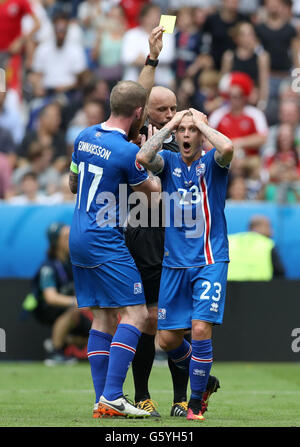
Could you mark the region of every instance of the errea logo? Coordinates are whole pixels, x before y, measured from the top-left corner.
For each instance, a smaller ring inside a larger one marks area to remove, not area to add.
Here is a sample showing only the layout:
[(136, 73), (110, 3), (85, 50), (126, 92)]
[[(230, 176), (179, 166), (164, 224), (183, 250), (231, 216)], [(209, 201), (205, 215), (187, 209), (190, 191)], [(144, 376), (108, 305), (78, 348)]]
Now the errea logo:
[(181, 176), (181, 171), (182, 173), (181, 168), (175, 168), (173, 172), (173, 175), (177, 176), (179, 179)]
[(215, 303), (215, 302), (211, 304), (210, 312), (211, 311), (218, 312), (219, 308), (219, 307), (218, 303)]

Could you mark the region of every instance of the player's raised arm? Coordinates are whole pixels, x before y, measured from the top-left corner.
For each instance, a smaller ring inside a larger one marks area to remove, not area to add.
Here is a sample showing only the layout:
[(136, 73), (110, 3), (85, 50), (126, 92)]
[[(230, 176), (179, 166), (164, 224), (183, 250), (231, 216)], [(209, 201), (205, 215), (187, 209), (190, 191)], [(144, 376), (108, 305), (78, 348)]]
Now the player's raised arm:
[(145, 64), (140, 74), (138, 79), (138, 83), (146, 89), (148, 97), (154, 84), (155, 70), (159, 62), (158, 58), (162, 49), (163, 45), (162, 37), (164, 28), (161, 26), (159, 26), (154, 28), (150, 34), (148, 41), (149, 43), (149, 54), (145, 62)]
[(219, 165), (223, 166), (227, 166), (231, 161), (233, 157), (234, 147), (232, 141), (227, 137), (209, 126), (206, 115), (196, 110), (196, 109), (191, 108), (189, 109), (193, 116), (194, 122), (197, 127), (207, 140), (216, 148), (215, 159)]
[[(164, 165), (164, 161), (162, 157), (157, 153), (162, 147), (162, 145), (165, 139), (168, 138), (172, 131), (176, 129), (180, 123), (183, 117), (187, 112), (186, 110), (176, 113), (172, 119), (161, 129), (152, 135), (142, 146), (136, 157), (138, 163), (142, 164), (145, 168), (155, 173), (159, 172), (163, 169)], [(149, 124), (148, 132), (152, 130), (152, 126)]]

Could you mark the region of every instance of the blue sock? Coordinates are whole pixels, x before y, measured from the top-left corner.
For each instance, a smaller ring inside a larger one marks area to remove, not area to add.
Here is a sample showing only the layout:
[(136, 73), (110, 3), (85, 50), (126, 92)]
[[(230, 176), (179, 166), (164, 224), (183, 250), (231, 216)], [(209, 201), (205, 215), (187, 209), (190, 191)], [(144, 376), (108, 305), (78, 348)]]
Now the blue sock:
[(167, 352), (168, 355), (178, 368), (183, 369), (187, 369), (189, 368), (190, 358), (191, 360), (192, 349), (190, 343), (185, 339), (183, 339), (183, 341), (181, 345), (177, 348), (173, 350)]
[(206, 389), (209, 376), (213, 360), (212, 343), (211, 338), (206, 340), (192, 340), (192, 355), (189, 368), (190, 378), (191, 395), (191, 399), (202, 399), (202, 395)]
[(112, 335), (105, 333), (99, 331), (94, 329), (90, 329), (89, 336), (87, 348), (87, 354), (90, 365), (93, 382), (96, 396), (95, 400), (97, 404), (102, 393), (104, 388), (109, 358), (111, 340), (113, 339)]
[(123, 384), (125, 380), (128, 369), (135, 355), (136, 349), (141, 333), (136, 327), (128, 324), (119, 324), (111, 343), (111, 347), (106, 382), (102, 395), (108, 400), (114, 400), (123, 395)]

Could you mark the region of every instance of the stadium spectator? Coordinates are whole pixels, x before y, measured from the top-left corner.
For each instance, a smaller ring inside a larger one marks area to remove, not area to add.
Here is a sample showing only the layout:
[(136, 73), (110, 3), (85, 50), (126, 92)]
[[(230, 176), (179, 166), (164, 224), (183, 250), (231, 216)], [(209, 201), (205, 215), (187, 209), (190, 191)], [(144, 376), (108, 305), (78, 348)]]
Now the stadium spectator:
[(228, 199), (234, 201), (243, 201), (247, 200), (247, 185), (244, 176), (239, 176), (232, 178), (232, 179), (229, 184), (228, 189)]
[(22, 35), (28, 35), (29, 33), (33, 33), (32, 38), (27, 41), (25, 48), (25, 54), (24, 69), (29, 70), (32, 64), (32, 60), (35, 49), (37, 45), (48, 40), (52, 38), (53, 33), (51, 20), (47, 13), (43, 0), (30, 0), (31, 7), (33, 11), (38, 19), (40, 23), (39, 29), (35, 32), (35, 24), (32, 16), (28, 15), (24, 16), (21, 23), (22, 29)]
[(227, 50), (223, 55), (221, 69), (221, 75), (232, 72), (242, 72), (248, 74), (251, 78), (255, 85), (255, 97), (253, 98), (254, 91), (251, 95), (253, 103), (257, 105), (262, 111), (266, 108), (268, 99), (268, 86), (270, 71), (270, 62), (268, 53), (259, 46), (253, 25), (248, 22), (240, 22), (229, 32), (236, 44), (236, 48), (233, 50)]
[(143, 7), (151, 1), (147, 0), (134, 0), (136, 1), (128, 0), (119, 0), (118, 3), (120, 4), (124, 11), (126, 18), (127, 22), (127, 26), (129, 29), (134, 28), (139, 26), (140, 22), (140, 14)]
[(40, 44), (36, 49), (33, 56), (32, 70), (36, 75), (42, 79), (42, 84), (48, 95), (59, 93), (72, 93), (78, 86), (79, 75), (83, 73), (87, 68), (86, 59), (82, 45), (75, 40), (69, 39), (67, 37), (69, 26), (69, 19), (66, 14), (60, 13), (55, 16), (53, 20), (55, 39)]
[(213, 112), (209, 118), (210, 125), (217, 130), (230, 138), (233, 142), (239, 156), (251, 156), (259, 154), (261, 146), (266, 142), (268, 131), (268, 127), (264, 113), (256, 107), (248, 104), (248, 99), (251, 93), (253, 87), (253, 83), (250, 77), (244, 73), (235, 72), (230, 75), (230, 84), (228, 90), (229, 102)]
[(61, 106), (56, 102), (46, 105), (40, 112), (36, 130), (28, 131), (25, 135), (24, 139), (20, 147), (19, 156), (27, 158), (29, 147), (32, 142), (37, 141), (44, 146), (51, 146), (54, 151), (53, 158), (59, 162), (59, 158), (63, 160), (66, 155), (66, 147), (64, 133), (60, 130), (61, 120)]
[(14, 205), (42, 204), (49, 204), (48, 199), (46, 194), (42, 192), (39, 192), (39, 186), (37, 174), (33, 172), (28, 172), (24, 174), (20, 183), (20, 194), (13, 196), (8, 199), (8, 202)]
[(98, 31), (96, 40), (92, 53), (92, 57), (98, 67), (96, 73), (98, 78), (108, 81), (111, 85), (123, 77), (123, 67), (121, 61), (121, 54), (123, 37), (126, 30), (126, 24), (123, 9), (119, 6), (113, 6), (109, 11), (106, 17), (105, 23)]
[(23, 306), (27, 311), (31, 311), (33, 315), (41, 324), (52, 327), (52, 350), (45, 360), (45, 364), (49, 366), (60, 364), (73, 363), (75, 359), (66, 357), (64, 349), (70, 338), (78, 342), (78, 335), (81, 339), (81, 345), (87, 342), (91, 321), (76, 308), (77, 303), (75, 294), (72, 269), (69, 257), (69, 247), (68, 243), (69, 233), (69, 226), (63, 223), (57, 222), (53, 222), (49, 227), (47, 231), (49, 246), (46, 260), (39, 269), (33, 280), (32, 291), (25, 299)]
[(8, 157), (6, 154), (0, 151), (0, 200), (9, 198), (9, 192), (11, 188), (11, 184), (12, 166)]
[(274, 166), (283, 163), (287, 163), (296, 166), (300, 180), (300, 171), (299, 154), (297, 153), (295, 136), (294, 131), (294, 127), (287, 123), (286, 124), (282, 124), (278, 127), (277, 140), (275, 145), (273, 154), (265, 158), (265, 167), (269, 170), (270, 174), (270, 178), (272, 179), (272, 173)]
[(276, 149), (278, 134), (279, 129), (281, 125), (286, 124), (292, 127), (293, 131), (294, 139), (294, 145), (296, 148), (299, 155), (300, 155), (300, 111), (299, 102), (295, 100), (282, 100), (279, 105), (278, 123), (270, 127), (269, 128), (268, 137), (266, 142), (262, 148), (262, 155), (264, 158), (268, 158), (275, 154)]
[(68, 154), (71, 147), (71, 154), (73, 149), (73, 145), (78, 135), (82, 130), (86, 128), (100, 123), (104, 121), (105, 117), (105, 109), (103, 104), (101, 101), (93, 100), (87, 100), (82, 109), (77, 112), (70, 124), (67, 130), (66, 135), (66, 142), (68, 146)]
[(209, 15), (204, 25), (203, 31), (209, 33), (211, 36), (211, 48), (210, 53), (213, 58), (216, 70), (220, 70), (222, 58), (225, 51), (229, 49), (233, 50), (235, 48), (235, 44), (230, 35), (229, 30), (239, 22), (244, 21), (249, 21), (248, 16), (243, 15), (238, 11), (239, 5), (239, 0), (221, 0), (221, 5), (217, 12)]
[(265, 165), (270, 177), (268, 184), (265, 186), (263, 199), (270, 201), (275, 201), (281, 203), (294, 203), (300, 201), (300, 170), (299, 155), (296, 150), (295, 145), (294, 130), (292, 126), (288, 124), (281, 124), (278, 130), (277, 143), (275, 149), (275, 153), (271, 156), (265, 159)]
[(194, 22), (194, 10), (190, 7), (185, 6), (178, 10), (176, 23), (175, 38), (176, 51), (173, 65), (177, 82), (186, 77), (194, 78), (202, 69), (213, 67), (213, 61), (210, 55), (204, 54), (203, 47), (203, 36), (201, 31)]
[[(14, 142), (10, 131), (0, 126), (0, 153), (4, 155), (7, 160), (10, 164), (11, 169), (15, 169), (17, 162), (17, 148)], [(3, 157), (2, 160), (4, 160)]]
[(27, 161), (18, 168), (14, 170), (12, 178), (12, 184), (16, 195), (18, 192), (23, 178), (26, 173), (31, 172), (36, 174), (38, 182), (38, 190), (46, 194), (51, 194), (55, 192), (59, 183), (60, 175), (58, 171), (53, 167), (51, 163), (53, 159), (53, 148), (50, 146), (45, 146), (37, 141), (33, 141), (30, 145), (28, 150)]
[(76, 199), (70, 190), (69, 185), (69, 173), (63, 173), (60, 178), (58, 184), (59, 186), (58, 191), (52, 194), (48, 197), (48, 203), (52, 205), (64, 203), (69, 203), (73, 202), (74, 204), (75, 199)]
[(207, 69), (202, 71), (198, 77), (196, 90), (192, 98), (193, 107), (208, 115), (209, 115), (217, 109), (222, 106), (224, 102), (224, 98), (220, 95), (219, 90), (220, 74), (217, 70)]
[(258, 157), (251, 157), (244, 161), (244, 173), (247, 191), (247, 200), (263, 200), (263, 192), (265, 184), (267, 183), (269, 179), (268, 174), (264, 168), (261, 159)]
[(85, 103), (89, 101), (97, 101), (102, 103), (103, 105), (105, 113), (105, 118), (107, 118), (109, 114), (109, 98), (110, 90), (109, 86), (107, 82), (92, 75), (92, 78), (84, 85), (80, 87), (79, 93), (77, 98), (64, 105), (62, 108), (62, 124), (61, 126), (63, 130), (66, 130), (77, 113), (78, 112), (83, 109)]
[(14, 141), (14, 144), (17, 145), (21, 143), (24, 133), (24, 126), (23, 117), (21, 113), (20, 103), (13, 90), (10, 90), (6, 92), (0, 92), (0, 127), (7, 129), (10, 133)]
[(250, 219), (249, 226), (249, 230), (245, 232), (229, 235), (229, 250), (230, 260), (228, 272), (228, 281), (269, 281), (275, 278), (283, 278), (285, 275), (285, 270), (278, 253), (275, 244), (272, 239), (272, 230), (270, 220), (265, 216), (255, 215)]
[(185, 77), (179, 84), (176, 90), (177, 95), (177, 100), (178, 110), (182, 110), (187, 109), (191, 107), (193, 97), (195, 93), (195, 85), (192, 79), (188, 77)]
[[(16, 89), (20, 94), (22, 89), (22, 72), (21, 51), (31, 39), (39, 28), (40, 27), (40, 23), (35, 13), (34, 13), (28, 0), (0, 0), (0, 7), (0, 66), (6, 69), (9, 74), (7, 80), (7, 87)], [(23, 34), (21, 24), (22, 18), (27, 15), (31, 15), (34, 24), (30, 32)]]
[(279, 87), (281, 80), (289, 76), (291, 68), (299, 66), (299, 61), (300, 41), (295, 28), (290, 22), (290, 17), (287, 16), (286, 9), (286, 0), (266, 0), (264, 1), (266, 15), (264, 20), (256, 26), (256, 32), (261, 43), (270, 56), (270, 68), (271, 72), (269, 82), (270, 87), (269, 92), (269, 99), (272, 101), (277, 100)]
[[(124, 72), (123, 79), (137, 81), (142, 67), (144, 66), (147, 55), (148, 42), (148, 38), (153, 28), (158, 25), (160, 17), (160, 7), (150, 3), (142, 8), (140, 15), (140, 19), (139, 26), (128, 30), (125, 34), (123, 40), (121, 61), (124, 66)], [(175, 45), (174, 34), (164, 34), (163, 39), (163, 48), (160, 54), (159, 64), (155, 74), (155, 83), (169, 87), (172, 86), (174, 79), (174, 75), (171, 66), (175, 56)]]
[(99, 28), (105, 25), (106, 17), (106, 12), (103, 1), (99, 0), (85, 0), (80, 3), (78, 7), (78, 11), (77, 18), (79, 23), (83, 30), (83, 41), (84, 47), (86, 51), (88, 60), (91, 61), (91, 51), (94, 45), (97, 35)]

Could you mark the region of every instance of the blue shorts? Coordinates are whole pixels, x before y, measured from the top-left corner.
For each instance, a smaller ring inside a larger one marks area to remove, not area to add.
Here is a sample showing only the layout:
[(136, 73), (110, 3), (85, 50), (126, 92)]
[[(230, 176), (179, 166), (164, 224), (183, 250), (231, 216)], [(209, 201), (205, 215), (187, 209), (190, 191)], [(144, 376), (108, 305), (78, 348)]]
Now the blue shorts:
[(222, 262), (201, 267), (185, 268), (173, 268), (163, 267), (161, 279), (158, 306), (158, 330), (169, 330), (191, 328), (191, 320), (200, 320), (210, 322), (216, 324), (222, 324), (224, 310), (226, 290), (228, 263)]
[(145, 300), (141, 277), (132, 258), (128, 257), (126, 261), (113, 260), (95, 267), (90, 268), (86, 267), (81, 267), (73, 265), (73, 273), (78, 307), (89, 307), (112, 308), (118, 308), (135, 305), (144, 304)]

